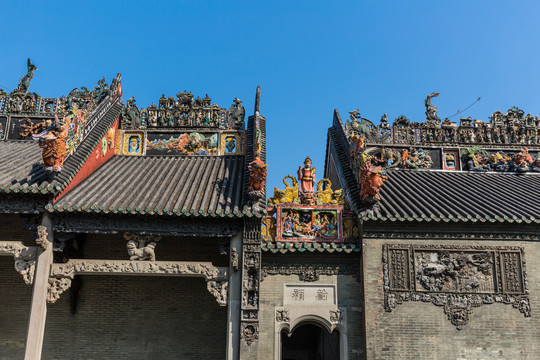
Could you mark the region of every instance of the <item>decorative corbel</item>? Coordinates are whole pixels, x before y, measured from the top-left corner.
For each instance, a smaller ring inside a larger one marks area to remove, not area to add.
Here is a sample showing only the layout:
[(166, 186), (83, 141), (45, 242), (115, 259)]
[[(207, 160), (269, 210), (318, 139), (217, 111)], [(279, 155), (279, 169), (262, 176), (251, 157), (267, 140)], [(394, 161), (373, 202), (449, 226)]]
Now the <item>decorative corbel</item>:
[(48, 281), (48, 286), (47, 303), (55, 303), (59, 298), (62, 293), (69, 289), (71, 285), (72, 279), (68, 277), (59, 277), (61, 278), (54, 277), (50, 277)]
[(216, 300), (220, 306), (226, 306), (227, 300), (227, 292), (228, 282), (226, 281), (219, 281), (209, 280), (211, 281), (207, 281), (207, 288), (210, 293), (216, 298)]
[(37, 228), (37, 233), (36, 244), (42, 248), (44, 250), (46, 250), (50, 242), (47, 238), (48, 234), (45, 226), (41, 225), (40, 224)]
[(0, 241), (0, 255), (9, 255), (13, 256), (15, 260), (15, 264), (14, 266), (15, 270), (21, 274), (26, 284), (29, 285), (33, 283), (36, 263), (37, 247), (29, 246), (31, 247), (25, 246), (21, 242), (9, 241)]

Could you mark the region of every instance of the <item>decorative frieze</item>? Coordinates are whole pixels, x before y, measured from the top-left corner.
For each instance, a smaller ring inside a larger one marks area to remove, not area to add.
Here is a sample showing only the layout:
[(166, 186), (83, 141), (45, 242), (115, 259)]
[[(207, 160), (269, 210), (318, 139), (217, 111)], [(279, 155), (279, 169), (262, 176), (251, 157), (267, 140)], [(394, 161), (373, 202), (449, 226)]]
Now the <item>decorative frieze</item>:
[(241, 330), (241, 337), (248, 346), (250, 346), (258, 339), (259, 335), (259, 327), (258, 323), (242, 323)]
[(300, 281), (309, 282), (318, 281), (321, 275), (331, 276), (334, 275), (351, 275), (359, 281), (360, 280), (359, 273), (359, 266), (353, 265), (327, 264), (316, 264), (310, 265), (282, 263), (270, 263), (262, 266), (261, 273), (261, 282), (266, 277), (270, 275), (297, 275)]
[(450, 321), (459, 329), (468, 323), (473, 308), (497, 302), (510, 304), (526, 317), (530, 316), (529, 294), (525, 268), (524, 252), (522, 247), (494, 246), (434, 245), (386, 244), (383, 247), (383, 266), (384, 276), (385, 310), (390, 312), (405, 301), (415, 301), (430, 302), (443, 308)]
[(36, 263), (37, 251), (38, 247), (30, 246), (24, 246), (22, 242), (12, 241), (0, 241), (0, 256), (3, 255), (13, 256), (15, 260), (14, 269), (23, 276), (25, 283), (29, 285), (33, 283)]
[(49, 302), (54, 302), (59, 298), (60, 294), (70, 287), (71, 281), (75, 275), (145, 275), (168, 276), (181, 276), (204, 277), (207, 282), (207, 288), (211, 294), (215, 296), (218, 303), (222, 306), (226, 306), (227, 293), (228, 275), (227, 268), (223, 267), (217, 267), (208, 262), (182, 262), (148, 261), (143, 262), (126, 260), (98, 260), (72, 259), (66, 263), (60, 264), (52, 264), (49, 282)]

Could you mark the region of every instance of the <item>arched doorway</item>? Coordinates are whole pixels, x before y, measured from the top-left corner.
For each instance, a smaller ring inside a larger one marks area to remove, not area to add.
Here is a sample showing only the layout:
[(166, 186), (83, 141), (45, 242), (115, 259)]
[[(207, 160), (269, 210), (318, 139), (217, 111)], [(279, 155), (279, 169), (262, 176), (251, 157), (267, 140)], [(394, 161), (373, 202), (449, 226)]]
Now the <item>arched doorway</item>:
[(331, 360), (340, 359), (340, 335), (336, 329), (331, 334), (325, 329), (312, 323), (304, 323), (294, 329), (290, 337), (286, 330), (281, 332), (281, 360)]

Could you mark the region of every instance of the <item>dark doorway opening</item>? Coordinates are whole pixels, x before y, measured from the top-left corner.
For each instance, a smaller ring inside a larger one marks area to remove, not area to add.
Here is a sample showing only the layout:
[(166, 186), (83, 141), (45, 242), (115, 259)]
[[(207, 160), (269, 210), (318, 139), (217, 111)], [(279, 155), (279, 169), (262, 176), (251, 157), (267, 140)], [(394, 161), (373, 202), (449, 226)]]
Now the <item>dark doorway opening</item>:
[(340, 360), (340, 342), (338, 330), (330, 333), (325, 329), (313, 324), (305, 324), (296, 328), (289, 338), (287, 331), (281, 332), (281, 360)]

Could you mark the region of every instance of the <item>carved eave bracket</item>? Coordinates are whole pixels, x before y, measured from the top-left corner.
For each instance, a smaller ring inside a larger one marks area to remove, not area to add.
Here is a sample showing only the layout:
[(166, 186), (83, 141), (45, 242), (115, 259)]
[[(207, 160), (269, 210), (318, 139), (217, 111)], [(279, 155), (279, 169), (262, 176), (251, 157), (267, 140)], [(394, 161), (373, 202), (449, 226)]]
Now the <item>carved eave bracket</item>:
[(448, 319), (459, 330), (469, 323), (473, 308), (494, 303), (508, 304), (517, 309), (526, 317), (531, 317), (530, 302), (523, 248), (506, 246), (414, 245), (401, 244), (397, 245), (384, 244), (383, 250), (384, 296), (385, 310), (390, 313), (399, 305), (406, 301), (415, 301), (430, 302), (437, 306), (443, 307)]
[(15, 264), (14, 266), (15, 270), (21, 274), (26, 284), (29, 285), (33, 283), (37, 256), (38, 252), (38, 247), (22, 245), (22, 242), (12, 241), (0, 241), (0, 256), (4, 255), (13, 256), (15, 260)]
[(71, 287), (71, 281), (75, 275), (140, 275), (171, 276), (204, 277), (207, 283), (207, 289), (213, 295), (220, 306), (226, 306), (228, 281), (228, 268), (224, 267), (217, 267), (208, 262), (185, 262), (151, 261), (109, 260), (97, 260), (73, 259), (64, 264), (52, 264), (49, 281), (48, 296), (48, 302), (53, 303), (57, 301), (61, 294)]

